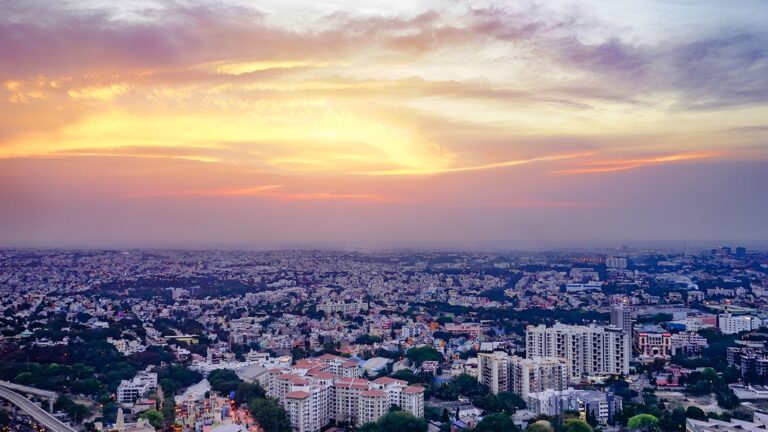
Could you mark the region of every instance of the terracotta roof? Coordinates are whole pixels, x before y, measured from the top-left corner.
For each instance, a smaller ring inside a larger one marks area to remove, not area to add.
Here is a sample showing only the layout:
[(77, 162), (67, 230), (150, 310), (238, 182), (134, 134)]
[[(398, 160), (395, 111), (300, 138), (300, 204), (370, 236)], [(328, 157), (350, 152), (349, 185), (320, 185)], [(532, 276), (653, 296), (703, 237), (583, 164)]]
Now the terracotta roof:
[(301, 377), (297, 375), (291, 374), (284, 374), (280, 376), (277, 379), (290, 381), (291, 383), (299, 385), (304, 385), (308, 384), (308, 381)]
[(287, 398), (294, 399), (304, 399), (310, 396), (310, 394), (306, 392), (302, 391), (293, 391), (288, 393), (284, 396)]
[(407, 384), (407, 382), (402, 380), (396, 379), (389, 377), (380, 377), (373, 381), (373, 383), (379, 384), (386, 385), (397, 383), (403, 385)]
[(317, 358), (320, 360), (333, 360), (344, 359), (344, 358), (339, 356), (327, 353)]
[(425, 388), (420, 386), (409, 386), (404, 389), (403, 388), (403, 393), (410, 394), (414, 394), (421, 393), (425, 391)]
[(307, 375), (320, 379), (333, 379), (338, 377), (334, 374), (329, 372), (325, 372), (321, 371), (322, 372), (311, 372)]

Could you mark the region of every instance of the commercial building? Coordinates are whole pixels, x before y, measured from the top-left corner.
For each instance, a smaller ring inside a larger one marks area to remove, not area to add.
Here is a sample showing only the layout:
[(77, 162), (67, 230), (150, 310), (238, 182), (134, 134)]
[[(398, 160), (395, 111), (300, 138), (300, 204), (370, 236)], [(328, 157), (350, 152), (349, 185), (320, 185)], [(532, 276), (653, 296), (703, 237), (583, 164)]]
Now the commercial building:
[(617, 327), (622, 329), (626, 334), (631, 334), (633, 329), (632, 312), (630, 307), (625, 305), (615, 305), (611, 307), (610, 314), (610, 322), (611, 326)]
[(756, 317), (746, 315), (734, 316), (731, 314), (720, 314), (718, 317), (718, 326), (723, 334), (734, 334), (747, 331), (757, 330), (762, 324), (761, 320)]
[(639, 328), (634, 334), (634, 344), (637, 352), (641, 359), (657, 359), (655, 358), (667, 359), (671, 357), (672, 353), (672, 334), (661, 329), (655, 326)]
[(146, 396), (152, 391), (157, 390), (158, 380), (157, 373), (153, 373), (141, 371), (131, 380), (122, 380), (118, 386), (116, 395), (118, 403), (131, 404), (137, 400)]

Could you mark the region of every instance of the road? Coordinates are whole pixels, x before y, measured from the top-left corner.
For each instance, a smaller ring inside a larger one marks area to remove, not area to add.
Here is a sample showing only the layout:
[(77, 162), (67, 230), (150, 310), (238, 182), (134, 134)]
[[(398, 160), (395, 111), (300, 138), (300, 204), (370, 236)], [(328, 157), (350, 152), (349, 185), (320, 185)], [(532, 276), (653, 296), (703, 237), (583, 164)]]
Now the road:
[(0, 397), (7, 400), (29, 415), (37, 422), (51, 431), (56, 432), (76, 432), (76, 430), (66, 425), (49, 413), (21, 395), (0, 385)]
[(0, 387), (4, 387), (17, 392), (25, 394), (31, 394), (49, 399), (55, 399), (59, 396), (56, 392), (44, 390), (17, 384), (11, 382), (0, 380)]

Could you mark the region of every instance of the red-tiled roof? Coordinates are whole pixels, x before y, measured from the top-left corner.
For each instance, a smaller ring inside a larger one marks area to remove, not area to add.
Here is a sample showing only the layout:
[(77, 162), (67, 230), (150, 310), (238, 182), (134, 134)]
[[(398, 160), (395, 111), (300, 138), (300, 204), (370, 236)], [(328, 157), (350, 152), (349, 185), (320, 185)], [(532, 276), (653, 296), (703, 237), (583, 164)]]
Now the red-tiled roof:
[(420, 386), (409, 386), (404, 389), (403, 388), (403, 393), (410, 394), (414, 394), (421, 393), (425, 391), (425, 388)]
[(380, 377), (373, 381), (373, 383), (384, 385), (387, 385), (397, 383), (403, 385), (404, 385), (408, 382), (402, 380), (396, 379), (389, 377)]
[(285, 397), (291, 399), (304, 399), (310, 396), (310, 394), (306, 392), (302, 391), (293, 391), (288, 393), (287, 393)]

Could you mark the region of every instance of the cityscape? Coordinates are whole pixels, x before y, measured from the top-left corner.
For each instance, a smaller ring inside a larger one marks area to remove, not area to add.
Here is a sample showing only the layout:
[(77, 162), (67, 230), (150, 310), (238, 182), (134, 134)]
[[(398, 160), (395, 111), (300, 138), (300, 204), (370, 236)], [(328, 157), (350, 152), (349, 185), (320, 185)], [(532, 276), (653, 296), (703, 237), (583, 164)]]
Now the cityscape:
[(321, 250), (238, 251), (144, 250), (47, 250), (5, 249), (0, 252), (0, 278), (3, 310), (0, 367), (0, 389), (30, 398), (37, 409), (16, 405), (11, 398), (0, 415), (18, 431), (46, 426), (58, 431), (87, 430), (143, 432), (260, 431), (383, 430), (446, 431), (585, 430), (620, 431), (650, 417), (659, 430), (761, 430), (766, 424), (768, 365), (768, 252), (725, 246), (695, 251), (651, 250), (624, 246), (610, 250), (471, 253), (456, 251), (412, 251), (364, 252)]
[(0, 432), (767, 432), (768, 425), (768, 0), (0, 0)]

